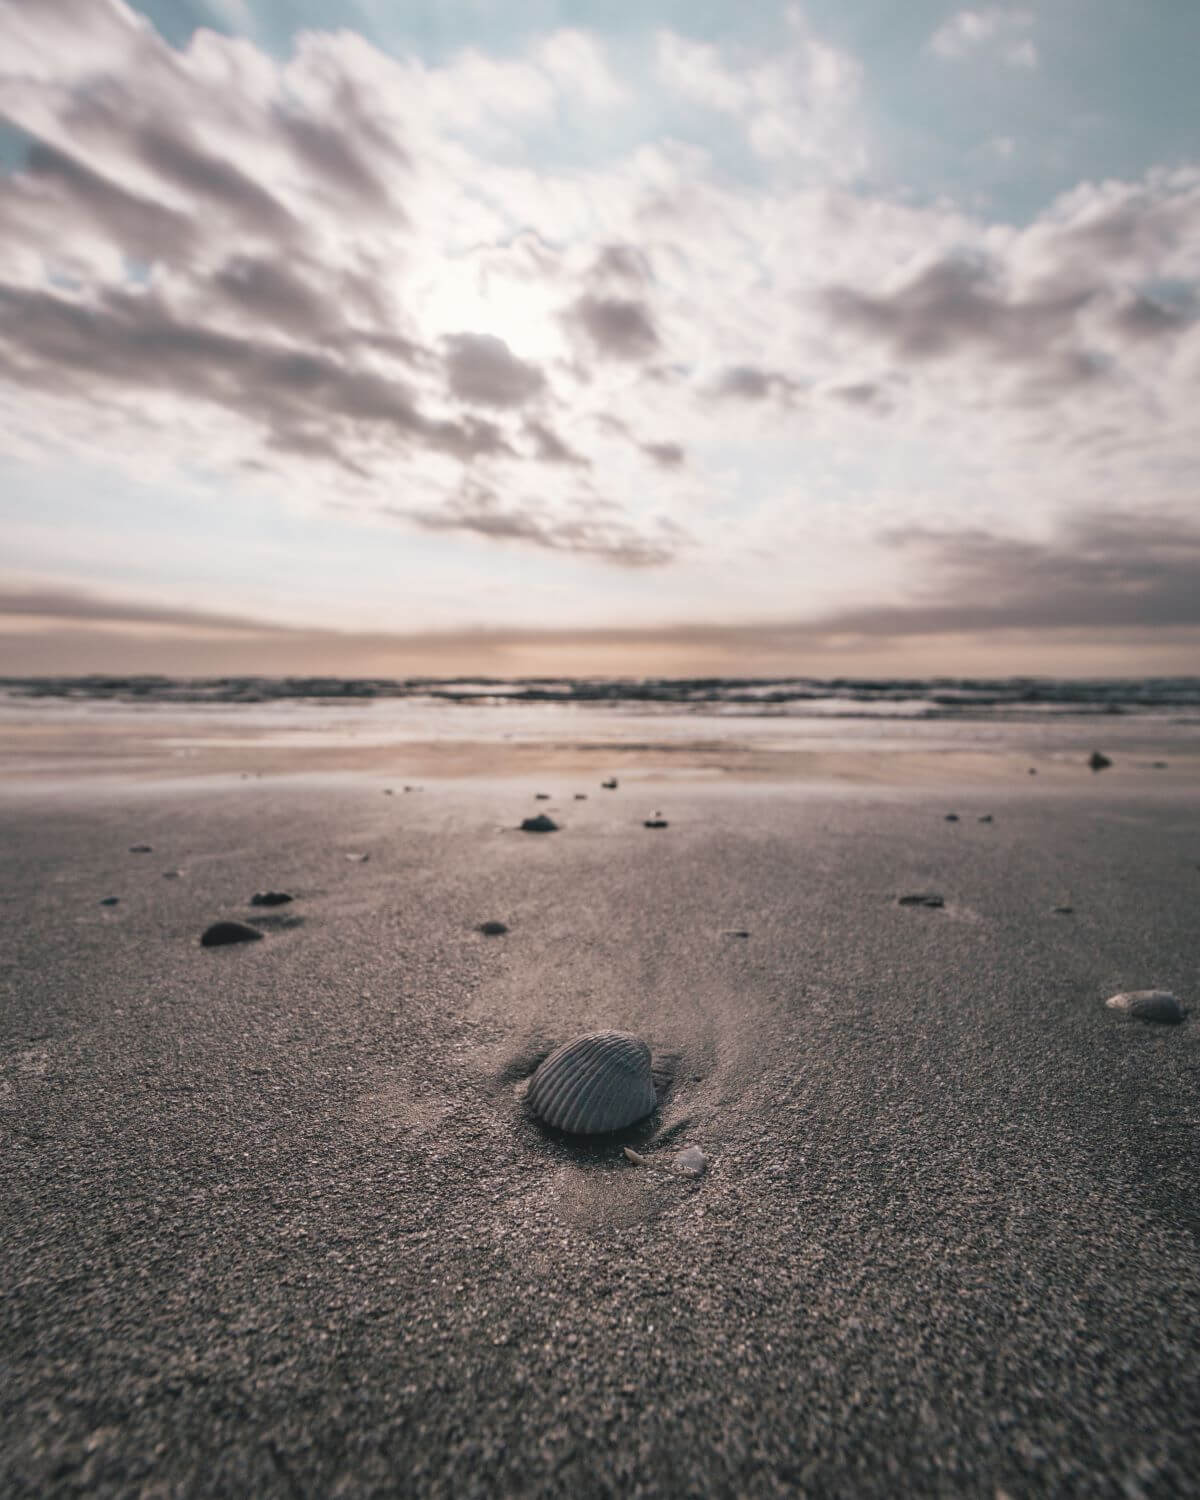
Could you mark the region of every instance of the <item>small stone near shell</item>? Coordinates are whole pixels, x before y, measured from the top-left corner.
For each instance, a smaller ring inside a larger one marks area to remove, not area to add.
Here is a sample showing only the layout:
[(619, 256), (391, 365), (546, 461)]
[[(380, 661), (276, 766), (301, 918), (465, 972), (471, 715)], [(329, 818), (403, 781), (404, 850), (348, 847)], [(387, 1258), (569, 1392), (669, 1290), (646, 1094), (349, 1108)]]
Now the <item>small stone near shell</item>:
[(261, 940), (263, 934), (255, 928), (241, 922), (226, 920), (211, 925), (203, 934), (200, 941), (203, 946), (209, 947)]
[(533, 833), (547, 833), (559, 830), (559, 826), (550, 817), (544, 814), (540, 814), (533, 817), (523, 819), (520, 827), (522, 831)]
[(1107, 1007), (1122, 1012), (1132, 1018), (1171, 1024), (1181, 1022), (1184, 1018), (1182, 1008), (1172, 992), (1164, 990), (1152, 989), (1134, 992), (1123, 992), (1111, 997), (1105, 1002)]
[(649, 1048), (639, 1038), (618, 1031), (587, 1034), (557, 1048), (542, 1063), (533, 1076), (527, 1097), (530, 1107), (548, 1125), (570, 1134), (602, 1134), (626, 1128), (653, 1112), (657, 1105)]
[(1111, 759), (1098, 750), (1093, 752), (1089, 759), (1088, 764), (1093, 772), (1098, 772), (1113, 765)]
[(250, 905), (257, 907), (274, 907), (292, 902), (294, 898), (288, 893), (278, 891), (257, 892), (251, 897)]
[(480, 923), (477, 930), (484, 936), (500, 936), (506, 934), (509, 930), (505, 923), (495, 920), (490, 920)]
[(672, 1164), (673, 1170), (686, 1175), (700, 1176), (705, 1171), (707, 1164), (707, 1158), (701, 1149), (695, 1145), (685, 1149), (676, 1155)]
[(898, 897), (898, 905), (903, 906), (918, 906), (930, 908), (940, 908), (944, 906), (944, 898), (939, 894), (931, 892), (905, 894)]

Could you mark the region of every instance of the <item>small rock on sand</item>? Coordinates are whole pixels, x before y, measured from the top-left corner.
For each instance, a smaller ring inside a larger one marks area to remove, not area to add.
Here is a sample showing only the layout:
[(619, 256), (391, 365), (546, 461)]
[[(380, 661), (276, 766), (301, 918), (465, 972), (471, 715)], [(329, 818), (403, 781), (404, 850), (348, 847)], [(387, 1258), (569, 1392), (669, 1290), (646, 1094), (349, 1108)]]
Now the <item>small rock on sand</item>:
[(618, 779), (614, 777), (601, 782), (601, 787), (605, 789), (617, 789), (618, 785)]
[(119, 904), (119, 898), (114, 896), (110, 896), (103, 898), (101, 898), (99, 904), (103, 906), (110, 907)]
[(586, 794), (576, 793), (574, 796), (574, 800), (587, 800)]
[(673, 1170), (684, 1175), (699, 1176), (705, 1171), (707, 1164), (707, 1158), (701, 1149), (696, 1146), (686, 1148), (675, 1156), (672, 1163)]
[(723, 931), (723, 935), (729, 936), (741, 939), (747, 939), (750, 935), (750, 931), (743, 929), (728, 929)]
[(1068, 904), (1063, 904), (1052, 907), (1053, 914), (1064, 915), (1074, 915), (1074, 907)]
[(130, 847), (129, 852), (134, 853), (141, 854), (153, 852), (151, 846), (147, 844), (138, 844)]
[(1184, 1018), (1183, 1010), (1173, 993), (1166, 990), (1152, 989), (1133, 992), (1123, 992), (1109, 998), (1105, 1003), (1107, 1008), (1118, 1010), (1131, 1018), (1172, 1024), (1181, 1022)]
[(994, 820), (992, 814), (986, 814), (984, 815), (980, 815), (977, 821), (981, 823), (992, 823)]
[(163, 879), (175, 879), (182, 878), (184, 872), (179, 869), (170, 869), (163, 872)]
[(491, 937), (504, 935), (510, 930), (505, 923), (495, 920), (490, 920), (480, 923), (477, 929), (481, 934)]
[(359, 862), (364, 863), (369, 861), (370, 857), (370, 853), (352, 853), (345, 854), (345, 859), (350, 862)]
[(1113, 765), (1111, 759), (1096, 749), (1090, 756), (1088, 763), (1093, 772), (1098, 772)]
[(547, 833), (559, 830), (559, 826), (551, 818), (544, 814), (540, 814), (533, 817), (523, 819), (520, 825), (520, 830), (532, 833)]
[(203, 946), (209, 947), (261, 940), (263, 934), (255, 928), (237, 921), (224, 920), (213, 924), (202, 934), (200, 941)]
[(960, 820), (956, 813), (949, 813), (945, 815), (945, 821), (949, 821), (956, 822)]
[(930, 892), (903, 894), (897, 898), (899, 906), (918, 906), (932, 908), (940, 908), (944, 906), (944, 899), (941, 894)]
[(251, 898), (250, 905), (257, 907), (274, 907), (290, 903), (294, 899), (291, 894), (279, 891), (256, 892)]
[(550, 794), (542, 792), (534, 793), (535, 797), (535, 800), (550, 800)]
[(669, 823), (666, 819), (662, 818), (661, 814), (657, 813), (652, 817), (645, 820), (643, 826), (650, 829), (660, 829), (668, 827)]

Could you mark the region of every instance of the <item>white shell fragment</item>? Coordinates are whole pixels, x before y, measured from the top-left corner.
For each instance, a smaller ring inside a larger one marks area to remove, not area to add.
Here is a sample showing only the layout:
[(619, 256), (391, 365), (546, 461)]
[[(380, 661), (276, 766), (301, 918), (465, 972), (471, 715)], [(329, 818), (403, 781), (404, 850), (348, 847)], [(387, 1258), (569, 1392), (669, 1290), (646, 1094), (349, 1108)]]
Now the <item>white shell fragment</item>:
[(672, 1163), (673, 1170), (686, 1175), (700, 1176), (705, 1171), (707, 1164), (707, 1158), (701, 1149), (695, 1145), (685, 1149), (676, 1155)]
[(599, 1134), (623, 1129), (650, 1114), (657, 1106), (649, 1048), (638, 1037), (618, 1032), (601, 1032), (583, 1036), (553, 1051), (534, 1073), (527, 1099), (534, 1112), (548, 1125), (572, 1134)]
[(1179, 1023), (1184, 1019), (1183, 1010), (1172, 992), (1164, 990), (1152, 989), (1133, 992), (1123, 992), (1113, 996), (1106, 1001), (1106, 1007), (1126, 1013), (1130, 1018), (1168, 1023)]
[(649, 1158), (629, 1147), (624, 1147), (624, 1157), (633, 1164), (639, 1166), (645, 1166), (650, 1164)]

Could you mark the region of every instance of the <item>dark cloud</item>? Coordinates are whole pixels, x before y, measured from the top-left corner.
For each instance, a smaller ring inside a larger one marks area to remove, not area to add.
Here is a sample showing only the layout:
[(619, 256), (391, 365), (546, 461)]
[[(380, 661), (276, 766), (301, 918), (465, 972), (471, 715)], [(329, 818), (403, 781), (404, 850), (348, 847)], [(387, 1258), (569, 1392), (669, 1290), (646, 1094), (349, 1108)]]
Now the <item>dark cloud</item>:
[(337, 310), (310, 285), (278, 259), (241, 255), (230, 258), (213, 277), (212, 285), (221, 296), (242, 310), (293, 334), (310, 337), (326, 331), (340, 321)]
[(640, 444), (641, 450), (659, 466), (663, 468), (676, 468), (684, 464), (685, 454), (684, 449), (678, 444), (673, 442), (650, 442)]
[(553, 512), (536, 500), (501, 499), (494, 491), (472, 484), (448, 503), (437, 508), (410, 510), (393, 507), (389, 512), (433, 531), (468, 531), (487, 538), (518, 541), (553, 551), (594, 557), (613, 565), (629, 568), (657, 566), (673, 561), (683, 537), (675, 527), (662, 523), (649, 536), (635, 528), (612, 502), (584, 500), (567, 513)]
[(149, 261), (160, 259), (178, 261), (190, 255), (197, 238), (196, 226), (188, 216), (127, 190), (65, 152), (40, 142), (31, 147), (26, 164), (27, 179), (15, 178), (12, 190), (51, 186), (67, 208), (81, 210), (94, 225), (102, 229), (115, 244), (130, 254)]
[(891, 346), (898, 355), (910, 360), (930, 360), (953, 355), (966, 348), (1009, 359), (1035, 358), (1072, 330), (1078, 312), (1092, 298), (1091, 290), (1073, 291), (1037, 299), (1016, 300), (1006, 297), (988, 269), (979, 263), (946, 258), (927, 267), (900, 288), (888, 294), (870, 294), (845, 286), (828, 287), (821, 296), (834, 321)]
[(446, 364), (449, 386), (454, 395), (465, 402), (502, 408), (521, 406), (541, 393), (545, 386), (545, 377), (537, 367), (514, 356), (505, 342), (491, 335), (464, 333), (448, 337)]
[(402, 383), (322, 353), (234, 335), (179, 320), (154, 293), (111, 292), (91, 304), (0, 284), (0, 352), (26, 382), (60, 394), (65, 390), (85, 399), (96, 396), (107, 382), (151, 389), (167, 389), (225, 407), (261, 424), (278, 445), (293, 446), (296, 433), (329, 433), (331, 458), (341, 461), (335, 445), (337, 431), (347, 424), (373, 424), (411, 442), (463, 459), (512, 451), (495, 424), (475, 419), (432, 421), (417, 410), (412, 392)]
[(1140, 518), (1133, 515), (1091, 514), (1076, 517), (1055, 539), (1044, 543), (1011, 538), (980, 529), (944, 532), (914, 530), (885, 537), (892, 546), (920, 555), (930, 582), (924, 593), (901, 605), (844, 612), (813, 623), (813, 628), (827, 633), (878, 636), (989, 632), (999, 630), (1114, 629), (1200, 626), (1200, 523), (1166, 516)]
[(276, 628), (247, 617), (171, 606), (102, 598), (83, 591), (65, 589), (0, 587), (0, 615), (103, 624), (155, 624), (173, 627), (198, 627), (208, 629), (256, 630)]
[(760, 401), (769, 398), (786, 398), (799, 389), (797, 383), (780, 372), (742, 365), (728, 368), (720, 375), (713, 388), (713, 394), (719, 397), (732, 397), (753, 401)]
[[(388, 208), (390, 218), (400, 217), (400, 210), (391, 201), (385, 184), (368, 155), (343, 131), (303, 115), (279, 112), (276, 117), (277, 124), (301, 166), (309, 176), (317, 178), (332, 195), (370, 209)], [(389, 154), (393, 159), (407, 164), (407, 156), (396, 146)], [(339, 94), (339, 104), (345, 106), (347, 91), (344, 87)]]
[(537, 460), (544, 462), (574, 465), (581, 467), (591, 467), (590, 459), (569, 447), (558, 434), (544, 424), (530, 419), (525, 424), (524, 429), (526, 434), (535, 445)]
[(644, 303), (638, 300), (616, 299), (585, 295), (577, 300), (569, 310), (568, 319), (584, 331), (600, 354), (612, 358), (632, 361), (645, 359), (653, 355), (659, 347), (659, 339), (649, 312)]
[(1176, 334), (1190, 327), (1194, 319), (1194, 312), (1189, 308), (1169, 304), (1147, 295), (1135, 294), (1122, 301), (1113, 314), (1113, 323), (1119, 333), (1136, 340), (1152, 339)]
[(270, 193), (232, 163), (191, 143), (183, 136), (155, 123), (138, 127), (133, 134), (133, 146), (140, 158), (161, 177), (199, 198), (223, 210), (245, 231), (274, 240), (292, 240), (300, 235), (300, 227), (285, 207)]

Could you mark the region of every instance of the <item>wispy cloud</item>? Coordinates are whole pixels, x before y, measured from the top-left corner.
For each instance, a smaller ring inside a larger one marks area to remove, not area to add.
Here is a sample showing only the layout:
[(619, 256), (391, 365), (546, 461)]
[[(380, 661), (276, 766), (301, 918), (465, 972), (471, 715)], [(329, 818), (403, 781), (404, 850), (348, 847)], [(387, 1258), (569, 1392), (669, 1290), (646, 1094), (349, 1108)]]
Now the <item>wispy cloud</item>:
[(1038, 66), (1039, 58), (1037, 48), (1029, 33), (1034, 23), (1033, 12), (1025, 8), (994, 6), (975, 10), (966, 9), (953, 14), (934, 32), (929, 41), (930, 51), (943, 60), (956, 61), (976, 55), (993, 56), (1010, 67), (1032, 69)]

